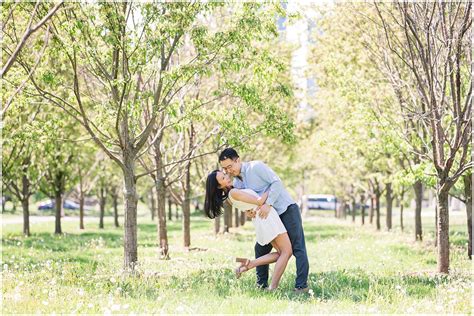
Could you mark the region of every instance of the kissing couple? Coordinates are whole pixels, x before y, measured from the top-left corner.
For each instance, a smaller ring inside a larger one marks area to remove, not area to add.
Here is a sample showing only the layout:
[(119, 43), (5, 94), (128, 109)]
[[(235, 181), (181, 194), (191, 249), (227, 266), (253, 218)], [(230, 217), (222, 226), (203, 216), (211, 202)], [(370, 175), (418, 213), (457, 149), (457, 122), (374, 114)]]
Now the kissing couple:
[[(242, 162), (237, 152), (232, 148), (227, 148), (220, 153), (219, 160), (222, 170), (214, 170), (208, 175), (206, 183), (206, 193), (204, 209), (208, 217), (212, 219), (222, 214), (223, 203), (229, 203), (240, 211), (245, 212), (252, 220), (256, 231), (255, 259), (236, 258), (236, 261), (242, 263), (235, 271), (237, 278), (243, 273), (256, 267), (257, 286), (263, 289), (273, 290), (278, 287), (281, 277), (292, 254), (296, 259), (296, 276), (294, 292), (299, 293), (309, 292), (307, 282), (309, 270), (309, 266), (300, 209), (288, 193), (280, 179), (273, 170), (261, 161), (254, 161)], [(270, 263), (275, 263), (270, 286), (268, 288), (269, 268)], [(274, 247), (275, 251), (271, 252)]]

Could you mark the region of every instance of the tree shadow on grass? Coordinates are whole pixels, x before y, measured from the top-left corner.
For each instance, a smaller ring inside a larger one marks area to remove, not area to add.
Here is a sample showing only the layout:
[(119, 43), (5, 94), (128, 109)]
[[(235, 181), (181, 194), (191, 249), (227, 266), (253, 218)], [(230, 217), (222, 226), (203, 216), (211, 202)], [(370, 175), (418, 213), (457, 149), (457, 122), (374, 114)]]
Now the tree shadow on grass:
[(323, 225), (319, 226), (310, 226), (304, 228), (305, 235), (305, 239), (307, 242), (320, 241), (326, 239), (332, 239), (330, 238), (339, 239), (344, 239), (348, 238), (353, 234), (352, 230), (346, 227), (339, 226), (335, 225)]
[(85, 232), (78, 234), (67, 234), (59, 235), (48, 233), (33, 233), (30, 237), (26, 238), (20, 235), (14, 235), (4, 236), (2, 239), (2, 245), (26, 248), (31, 248), (41, 250), (47, 250), (55, 252), (65, 252), (88, 248), (117, 248), (123, 246), (123, 238), (122, 233), (118, 231), (119, 232)]
[(433, 294), (437, 286), (448, 281), (447, 277), (423, 275), (399, 275), (379, 276), (360, 269), (343, 270), (332, 271), (317, 273), (311, 273), (309, 276), (309, 285), (313, 292), (314, 296), (325, 300), (350, 300), (354, 302), (366, 301), (372, 297), (383, 297), (388, 301), (401, 294), (419, 299), (427, 297)]
[[(377, 299), (382, 297), (388, 302), (395, 300), (401, 294), (418, 299), (426, 298), (432, 296), (438, 285), (449, 282), (447, 277), (437, 277), (425, 275), (406, 275), (378, 276), (359, 269), (341, 270), (309, 274), (309, 286), (313, 293), (297, 294), (293, 292), (293, 278), (286, 277), (280, 285), (280, 289), (274, 292), (267, 292), (257, 289), (255, 285), (255, 276), (236, 282), (242, 282), (241, 291), (248, 292), (248, 296), (271, 296), (279, 299), (297, 301), (305, 301), (317, 298), (325, 300), (350, 300), (356, 303), (369, 300), (373, 297)], [(218, 286), (217, 295), (225, 297), (232, 294), (232, 289), (225, 286)], [(217, 285), (226, 284), (225, 280), (215, 280)], [(232, 273), (223, 276), (232, 278)]]
[[(195, 219), (193, 218), (191, 222), (191, 232), (193, 231), (200, 230), (207, 227), (211, 228), (210, 220), (202, 219)], [(143, 223), (138, 225), (138, 229), (139, 233), (153, 234), (157, 234), (157, 227), (156, 223)], [(182, 221), (167, 221), (167, 232), (179, 231), (183, 230), (182, 229)]]
[(150, 288), (142, 288), (135, 293), (128, 293), (130, 296), (139, 297), (144, 295), (149, 299), (153, 299), (159, 296), (158, 288), (165, 288), (179, 291), (196, 290), (210, 295), (227, 298), (240, 292), (251, 297), (273, 297), (284, 300), (301, 301), (306, 301), (318, 298), (325, 300), (350, 300), (357, 303), (369, 300), (373, 298), (378, 299), (382, 297), (388, 302), (395, 300), (402, 290), (404, 295), (418, 299), (425, 298), (431, 296), (439, 285), (448, 282), (448, 278), (418, 275), (406, 275), (378, 276), (359, 269), (333, 271), (309, 274), (309, 283), (312, 293), (298, 294), (293, 293), (293, 278), (285, 277), (278, 290), (270, 293), (256, 288), (254, 270), (237, 281), (231, 269), (218, 270), (214, 269), (205, 270), (201, 269), (185, 275), (172, 275), (165, 280), (158, 277), (145, 282)]

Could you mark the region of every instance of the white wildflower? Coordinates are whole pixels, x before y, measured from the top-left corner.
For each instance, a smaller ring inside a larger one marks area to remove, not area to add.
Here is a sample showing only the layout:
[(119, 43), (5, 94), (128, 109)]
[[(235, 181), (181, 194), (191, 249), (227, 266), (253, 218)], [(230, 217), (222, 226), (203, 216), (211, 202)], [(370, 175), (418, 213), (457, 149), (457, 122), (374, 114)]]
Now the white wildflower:
[(113, 311), (117, 311), (120, 310), (120, 305), (118, 304), (114, 304), (111, 306), (111, 310)]

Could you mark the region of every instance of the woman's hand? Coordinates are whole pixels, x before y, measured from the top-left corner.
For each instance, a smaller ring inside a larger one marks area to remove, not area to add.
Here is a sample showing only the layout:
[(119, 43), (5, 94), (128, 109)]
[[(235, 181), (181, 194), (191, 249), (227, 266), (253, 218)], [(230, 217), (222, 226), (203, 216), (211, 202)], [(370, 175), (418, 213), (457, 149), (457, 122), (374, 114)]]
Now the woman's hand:
[(265, 219), (267, 218), (269, 214), (271, 209), (269, 205), (267, 204), (265, 204), (260, 207), (259, 208), (258, 212), (258, 216), (263, 219)]
[(258, 204), (256, 205), (261, 206), (266, 203), (266, 201), (268, 197), (269, 193), (269, 191), (266, 192), (261, 195), (263, 196), (260, 196), (257, 200)]
[(256, 210), (254, 209), (249, 209), (251, 210), (246, 210), (245, 213), (248, 218), (252, 219), (256, 217)]

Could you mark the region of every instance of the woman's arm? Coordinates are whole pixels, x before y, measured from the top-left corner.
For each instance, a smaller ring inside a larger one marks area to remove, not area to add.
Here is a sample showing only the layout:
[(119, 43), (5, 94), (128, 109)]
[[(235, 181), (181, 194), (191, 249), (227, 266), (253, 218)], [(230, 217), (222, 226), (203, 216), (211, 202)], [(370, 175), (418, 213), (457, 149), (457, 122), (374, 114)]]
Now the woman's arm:
[(232, 197), (233, 199), (244, 202), (256, 205), (256, 206), (260, 206), (264, 204), (268, 196), (268, 192), (265, 192), (262, 196), (258, 197), (257, 197), (242, 190), (236, 189), (232, 189), (229, 193)]

